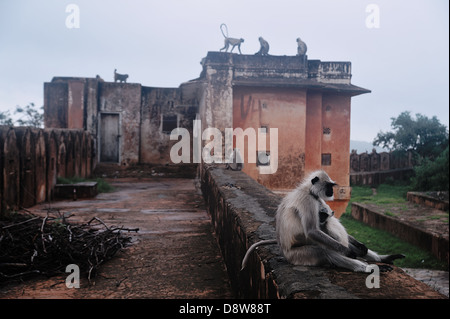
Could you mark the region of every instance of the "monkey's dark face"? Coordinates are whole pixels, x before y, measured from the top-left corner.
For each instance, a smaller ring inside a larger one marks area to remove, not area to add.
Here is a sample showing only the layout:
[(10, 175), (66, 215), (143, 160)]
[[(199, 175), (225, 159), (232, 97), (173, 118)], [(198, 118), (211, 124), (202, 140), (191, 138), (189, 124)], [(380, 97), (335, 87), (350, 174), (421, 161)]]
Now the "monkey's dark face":
[(319, 211), (319, 220), (320, 224), (325, 224), (327, 222), (328, 218), (333, 216), (334, 214), (333, 210), (331, 213), (331, 215), (327, 210), (323, 211), (321, 211), (323, 210)]
[(311, 181), (312, 185), (311, 190), (311, 194), (314, 194), (314, 196), (317, 196), (325, 200), (333, 200), (334, 197), (333, 186), (338, 185), (328, 178), (327, 179), (329, 180), (322, 180), (318, 177), (316, 175)]
[(319, 219), (320, 225), (325, 225), (328, 219), (334, 215), (334, 211), (324, 206), (320, 205), (319, 212)]
[(325, 188), (325, 195), (328, 197), (332, 197), (333, 195), (333, 186), (337, 184), (331, 183), (326, 183)]

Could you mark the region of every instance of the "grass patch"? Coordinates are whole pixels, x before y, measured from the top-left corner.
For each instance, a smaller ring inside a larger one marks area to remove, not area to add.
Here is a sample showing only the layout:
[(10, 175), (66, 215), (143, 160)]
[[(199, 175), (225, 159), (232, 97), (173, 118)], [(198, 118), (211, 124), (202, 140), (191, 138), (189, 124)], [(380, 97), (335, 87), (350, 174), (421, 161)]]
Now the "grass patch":
[[(402, 185), (379, 185), (374, 192), (370, 187), (362, 186), (356, 186), (352, 187), (352, 197), (345, 213), (340, 219), (350, 235), (354, 236), (358, 240), (364, 243), (370, 249), (380, 254), (394, 254), (401, 253), (407, 256), (405, 258), (394, 261), (396, 266), (408, 268), (422, 268), (431, 269), (448, 270), (447, 263), (442, 262), (435, 257), (429, 252), (400, 239), (393, 235), (385, 231), (370, 227), (362, 222), (355, 220), (351, 215), (351, 202), (370, 203), (385, 206), (389, 204), (400, 204), (406, 202), (406, 193), (410, 187)], [(390, 216), (395, 215), (389, 212), (385, 213)]]
[(114, 187), (107, 182), (103, 179), (101, 178), (87, 179), (76, 176), (74, 177), (68, 178), (58, 177), (57, 179), (57, 183), (60, 184), (73, 184), (83, 182), (97, 182), (97, 189), (99, 193), (106, 193), (114, 191)]

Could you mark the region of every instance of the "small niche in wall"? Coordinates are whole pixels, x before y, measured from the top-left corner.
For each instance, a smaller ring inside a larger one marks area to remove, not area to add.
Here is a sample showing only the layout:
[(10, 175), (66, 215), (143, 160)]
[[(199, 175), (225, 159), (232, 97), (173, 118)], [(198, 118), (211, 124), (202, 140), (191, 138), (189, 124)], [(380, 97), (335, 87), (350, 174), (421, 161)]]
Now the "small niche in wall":
[(169, 134), (173, 131), (172, 130), (178, 127), (177, 115), (162, 115), (162, 132)]
[(270, 166), (270, 151), (258, 151), (257, 154), (257, 166)]
[(261, 125), (259, 129), (260, 131), (260, 133), (264, 134), (268, 134), (269, 132), (269, 126), (267, 125)]

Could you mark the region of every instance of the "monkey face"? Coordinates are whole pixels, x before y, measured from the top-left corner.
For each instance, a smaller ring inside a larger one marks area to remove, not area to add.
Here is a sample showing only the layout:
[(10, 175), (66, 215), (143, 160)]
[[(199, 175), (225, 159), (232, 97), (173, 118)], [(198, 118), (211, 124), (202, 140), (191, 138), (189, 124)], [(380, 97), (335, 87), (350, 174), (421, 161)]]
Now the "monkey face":
[(334, 211), (332, 211), (330, 207), (324, 203), (319, 205), (319, 221), (320, 225), (324, 225), (327, 223), (328, 219), (334, 215)]
[(325, 172), (322, 171), (317, 173), (313, 179), (311, 179), (311, 183), (312, 185), (310, 191), (313, 195), (321, 198), (325, 200), (334, 200), (333, 186), (337, 185), (334, 181), (333, 182)]
[(325, 186), (325, 195), (328, 197), (332, 197), (333, 195), (333, 186), (337, 185), (334, 183), (329, 183), (327, 182)]

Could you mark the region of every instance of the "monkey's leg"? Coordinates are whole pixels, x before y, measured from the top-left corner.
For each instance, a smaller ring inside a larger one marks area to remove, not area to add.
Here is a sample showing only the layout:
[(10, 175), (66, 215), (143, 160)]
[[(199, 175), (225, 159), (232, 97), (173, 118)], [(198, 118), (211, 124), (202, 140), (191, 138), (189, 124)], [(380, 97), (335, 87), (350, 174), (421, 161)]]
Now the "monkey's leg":
[(226, 50), (224, 51), (227, 52), (229, 46), (228, 41), (227, 43), (225, 39), (224, 46), (224, 47), (220, 49), (220, 53), (222, 50)]
[(294, 265), (313, 266), (320, 266), (333, 265), (337, 267), (348, 269), (355, 272), (359, 272), (370, 273), (372, 269), (368, 268), (368, 264), (359, 260), (346, 257), (337, 252), (325, 249), (321, 247), (313, 245), (305, 245), (307, 246), (295, 247), (283, 252), (287, 260)]
[(363, 256), (362, 258), (368, 261), (380, 262), (389, 264), (393, 264), (393, 262), (396, 258), (397, 259), (405, 258), (405, 255), (401, 254), (385, 255), (378, 255), (376, 252), (372, 251), (369, 248), (367, 255)]
[(355, 272), (360, 272), (369, 273), (372, 271), (368, 268), (368, 264), (362, 261), (344, 256), (337, 252), (329, 250), (326, 250), (326, 255), (330, 264), (338, 267), (347, 269), (351, 270)]

